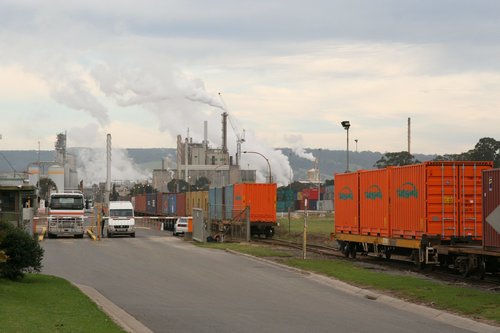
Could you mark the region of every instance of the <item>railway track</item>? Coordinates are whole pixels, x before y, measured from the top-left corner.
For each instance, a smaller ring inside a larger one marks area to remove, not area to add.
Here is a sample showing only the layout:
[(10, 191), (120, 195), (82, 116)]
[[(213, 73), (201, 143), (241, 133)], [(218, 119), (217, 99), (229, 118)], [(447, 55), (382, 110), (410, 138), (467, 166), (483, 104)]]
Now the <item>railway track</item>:
[[(487, 274), (483, 280), (475, 277), (464, 278), (455, 271), (445, 267), (435, 266), (428, 266), (424, 268), (417, 267), (414, 262), (404, 257), (393, 255), (390, 260), (382, 257), (370, 255), (357, 255), (355, 259), (348, 258), (336, 248), (329, 246), (307, 243), (307, 252), (316, 254), (322, 256), (348, 261), (355, 261), (364, 265), (371, 265), (371, 268), (383, 271), (406, 272), (410, 271), (418, 275), (452, 284), (465, 285), (489, 291), (500, 292), (500, 274)], [(298, 250), (302, 250), (302, 244), (296, 242), (278, 239), (253, 239), (251, 241), (272, 246), (279, 246)]]

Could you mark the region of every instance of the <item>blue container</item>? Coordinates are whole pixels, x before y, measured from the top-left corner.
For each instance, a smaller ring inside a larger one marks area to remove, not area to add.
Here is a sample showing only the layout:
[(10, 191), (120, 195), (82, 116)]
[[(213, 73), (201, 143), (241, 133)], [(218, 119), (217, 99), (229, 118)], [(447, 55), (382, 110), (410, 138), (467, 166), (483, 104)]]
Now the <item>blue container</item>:
[(171, 216), (176, 216), (177, 214), (177, 204), (176, 199), (177, 197), (175, 193), (169, 193), (167, 194), (168, 208), (168, 215)]
[(224, 218), (224, 208), (223, 210), (224, 202), (224, 189), (223, 187), (219, 187), (215, 189), (215, 196), (216, 196), (215, 200), (216, 204), (215, 209), (215, 218), (218, 220), (223, 220)]
[(151, 216), (157, 215), (156, 214), (156, 193), (147, 193), (146, 196), (146, 213)]
[(233, 214), (234, 198), (233, 200), (234, 192), (234, 187), (233, 185), (229, 185), (225, 187), (224, 192), (224, 207), (225, 207), (224, 211), (225, 211), (224, 217), (227, 221), (233, 218)]
[(216, 219), (216, 188), (209, 188), (209, 215), (208, 213), (209, 219), (214, 220)]

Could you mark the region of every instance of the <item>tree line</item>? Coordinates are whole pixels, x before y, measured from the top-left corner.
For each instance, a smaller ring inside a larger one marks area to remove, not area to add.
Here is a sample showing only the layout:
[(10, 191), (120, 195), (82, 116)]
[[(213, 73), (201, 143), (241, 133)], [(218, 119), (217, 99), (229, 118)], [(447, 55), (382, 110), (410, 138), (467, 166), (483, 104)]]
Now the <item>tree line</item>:
[[(500, 142), (492, 138), (486, 137), (480, 139), (473, 149), (459, 154), (451, 154), (439, 155), (434, 158), (433, 161), (494, 161), (494, 167), (500, 167)], [(394, 152), (385, 153), (373, 166), (380, 169), (390, 166), (400, 166), (421, 163), (415, 157), (406, 151)]]

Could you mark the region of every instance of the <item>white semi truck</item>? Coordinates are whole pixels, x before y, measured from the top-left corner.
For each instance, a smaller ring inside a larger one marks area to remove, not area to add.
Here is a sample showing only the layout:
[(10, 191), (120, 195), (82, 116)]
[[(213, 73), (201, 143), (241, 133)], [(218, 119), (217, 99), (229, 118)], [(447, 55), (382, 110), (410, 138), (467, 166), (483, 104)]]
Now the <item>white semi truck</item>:
[(82, 193), (77, 192), (75, 193), (53, 193), (50, 197), (50, 202), (48, 208), (48, 228), (47, 232), (49, 238), (61, 236), (72, 236), (78, 238), (83, 238), (84, 234), (84, 218), (85, 201)]

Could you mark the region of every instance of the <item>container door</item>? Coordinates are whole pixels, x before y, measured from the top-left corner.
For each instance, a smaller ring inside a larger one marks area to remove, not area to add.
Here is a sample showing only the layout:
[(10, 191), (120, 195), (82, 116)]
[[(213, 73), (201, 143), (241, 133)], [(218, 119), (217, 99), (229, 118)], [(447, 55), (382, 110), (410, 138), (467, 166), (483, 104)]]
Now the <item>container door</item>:
[(334, 202), (335, 208), (335, 220), (334, 222), (336, 234), (359, 234), (359, 178), (358, 173), (348, 173), (344, 174), (335, 174), (335, 187), (337, 191)]
[(471, 164), (465, 163), (460, 166), (460, 179), (461, 183), (460, 188), (459, 208), (461, 217), (460, 222), (460, 237), (470, 237), (473, 239), (481, 239), (483, 228), (482, 223), (483, 219), (482, 204), (483, 200), (482, 195), (482, 171), (490, 168), (490, 165), (486, 165), (482, 162)]
[(433, 162), (432, 164), (428, 164), (426, 169), (427, 201), (427, 235), (440, 235), (442, 239), (448, 239), (459, 236), (459, 167), (454, 163), (445, 162), (440, 164)]

